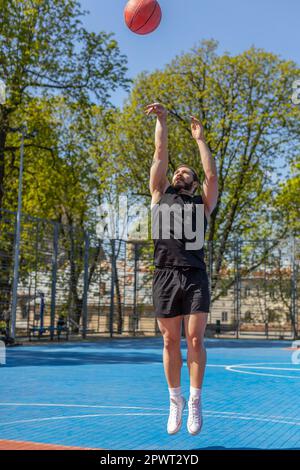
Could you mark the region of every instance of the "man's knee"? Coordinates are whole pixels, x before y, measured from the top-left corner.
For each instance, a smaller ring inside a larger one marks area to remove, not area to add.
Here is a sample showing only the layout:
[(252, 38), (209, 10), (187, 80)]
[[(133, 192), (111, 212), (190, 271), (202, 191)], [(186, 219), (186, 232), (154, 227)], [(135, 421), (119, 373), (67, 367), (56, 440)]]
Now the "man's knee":
[(199, 352), (205, 349), (203, 336), (195, 335), (194, 335), (187, 339), (188, 348), (196, 352)]
[(180, 348), (180, 338), (179, 336), (175, 336), (167, 332), (163, 335), (164, 343), (164, 347), (168, 350), (172, 350)]

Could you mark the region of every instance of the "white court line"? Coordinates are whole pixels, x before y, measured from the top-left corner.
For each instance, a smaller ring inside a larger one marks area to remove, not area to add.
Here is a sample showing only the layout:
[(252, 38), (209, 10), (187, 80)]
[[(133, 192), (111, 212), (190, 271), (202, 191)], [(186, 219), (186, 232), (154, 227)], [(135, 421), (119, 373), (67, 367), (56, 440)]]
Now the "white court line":
[[(207, 367), (220, 367), (231, 372), (255, 375), (296, 379), (300, 377), (274, 374), (267, 374), (256, 372), (251, 372), (248, 370), (235, 370), (235, 368), (248, 369), (273, 370), (286, 370), (299, 372), (299, 369), (295, 368), (269, 367), (271, 365), (290, 365), (290, 362), (286, 363), (263, 363), (223, 365), (217, 364), (208, 364)], [(299, 426), (300, 423), (293, 421), (285, 421), (290, 417), (279, 417), (273, 416), (265, 417), (257, 415), (250, 415), (244, 416), (238, 413), (232, 412), (208, 411), (202, 412), (209, 417), (217, 417), (229, 419), (251, 420), (287, 424)], [(55, 404), (27, 403), (0, 403), (0, 406), (22, 406), (53, 407), (77, 408), (118, 409), (123, 409), (161, 411), (167, 411), (163, 408), (142, 407), (134, 406), (115, 406), (89, 405)], [(93, 417), (110, 416), (153, 416), (162, 415), (162, 413), (116, 413), (110, 414), (108, 413), (102, 414), (67, 416), (62, 416), (25, 420), (21, 420), (4, 423), (0, 423), (0, 425), (4, 425), (35, 422), (72, 419), (80, 419)], [(299, 420), (296, 418), (290, 418), (293, 419)]]
[(235, 370), (235, 368), (248, 369), (267, 370), (271, 370), (300, 372), (300, 368), (290, 368), (270, 367), (267, 366), (271, 365), (291, 365), (291, 362), (287, 362), (281, 363), (260, 363), (248, 364), (250, 363), (243, 364), (223, 365), (207, 364), (206, 367), (219, 367), (223, 368), (228, 371), (238, 373), (252, 375), (256, 375), (270, 377), (290, 378), (291, 379), (299, 379), (300, 377), (287, 375), (272, 374), (255, 372)]
[[(288, 419), (295, 420), (300, 422), (300, 418), (288, 416), (272, 415), (266, 415), (254, 414), (252, 413), (247, 415), (248, 417), (252, 417), (264, 419), (274, 419), (279, 420), (283, 419), (284, 420)], [(223, 411), (206, 410), (205, 413), (209, 414), (210, 413), (221, 415), (227, 415), (244, 416), (244, 414), (237, 412), (231, 412), (227, 411), (221, 412)]]
[[(225, 369), (232, 372), (251, 375), (255, 375), (271, 377), (289, 378), (294, 379), (300, 379), (300, 377), (295, 375), (294, 376), (286, 375), (272, 374), (256, 372), (252, 372), (244, 370), (237, 370), (234, 368), (249, 369), (275, 370), (283, 371), (283, 370), (300, 372), (300, 368), (281, 368), (283, 367), (271, 368), (267, 366), (272, 365), (286, 365), (286, 364), (290, 365), (292, 363), (266, 363), (240, 364), (228, 365)], [(265, 367), (260, 367), (265, 365)]]
[[(115, 406), (107, 405), (92, 405), (82, 404), (84, 405), (76, 404), (72, 404), (38, 403), (6, 403), (2, 402), (4, 403), (0, 403), (0, 406), (5, 406), (38, 407), (56, 407), (79, 408), (89, 408), (96, 409), (94, 408), (109, 409), (138, 409), (142, 410), (165, 411), (169, 410), (166, 408), (158, 408), (138, 406), (133, 406), (113, 405)], [(247, 416), (253, 416), (263, 418), (289, 419), (295, 419), (300, 421), (300, 417), (298, 418), (288, 416), (272, 415), (265, 415), (255, 414), (251, 413), (253, 414)], [(243, 415), (242, 413), (231, 411), (210, 410), (206, 410), (205, 413), (211, 413), (234, 415)]]
[(0, 403), (0, 406), (27, 406), (32, 407), (30, 406), (41, 407), (63, 407), (70, 408), (68, 407), (77, 408), (98, 408), (105, 409), (109, 408), (116, 409), (137, 409), (148, 410), (161, 411), (165, 411), (165, 408), (158, 408), (138, 406), (124, 406), (96, 405), (90, 405), (68, 404), (59, 404), (37, 403), (6, 403), (2, 402), (4, 403)]
[[(73, 416), (58, 416), (43, 418), (42, 418), (19, 420), (3, 423), (1, 421), (0, 426), (4, 425), (19, 424), (23, 424), (35, 422), (40, 422), (58, 420), (78, 419), (87, 418), (92, 418), (106, 416), (162, 416), (162, 413), (102, 413), (100, 414), (77, 415)], [(164, 414), (168, 415), (168, 413)]]
[[(265, 367), (250, 365), (238, 365), (238, 366), (243, 368), (244, 369), (255, 369), (270, 370), (274, 370), (293, 371), (300, 372), (300, 367), (299, 369), (295, 368), (283, 368), (267, 367), (263, 366)], [(235, 366), (226, 366), (229, 367), (237, 367)]]
[[(209, 415), (209, 414), (206, 416), (211, 417), (216, 417), (230, 419), (256, 421), (272, 423), (288, 424), (298, 426), (300, 426), (300, 422), (290, 421), (280, 420), (265, 418), (256, 418), (249, 415), (250, 416), (229, 416), (214, 414)], [(202, 413), (205, 415), (206, 413), (207, 412)]]
[(228, 365), (214, 364), (206, 364), (206, 367), (217, 367), (224, 368), (228, 367)]
[[(37, 422), (55, 421), (59, 420), (78, 419), (82, 419), (99, 417), (106, 416), (119, 416), (157, 416), (168, 415), (168, 413), (106, 413), (101, 414), (90, 414), (86, 415), (64, 416), (60, 416), (45, 418), (39, 418), (27, 420), (18, 420), (4, 423), (0, 423), (0, 426), (5, 425), (6, 426), (16, 424), (23, 424)], [(300, 426), (300, 422), (281, 420), (276, 419), (252, 417), (251, 415), (246, 416), (240, 415), (224, 415), (217, 412), (204, 412), (202, 413), (208, 417), (240, 420), (255, 421), (272, 423), (283, 424), (287, 424), (296, 426)]]
[[(214, 410), (204, 410), (203, 414), (209, 417), (216, 417), (228, 419), (233, 419), (250, 420), (276, 423), (289, 424), (300, 426), (300, 418), (285, 416), (250, 414), (246, 415), (238, 412), (234, 412)], [(69, 416), (56, 416), (52, 417), (17, 420), (0, 424), (1, 425), (5, 425), (48, 421), (59, 420), (77, 419), (86, 418), (108, 416), (155, 416), (168, 415), (168, 409), (158, 409), (165, 412), (163, 413), (146, 413), (142, 412), (138, 413), (109, 413), (93, 414)], [(0, 405), (15, 406), (25, 406), (48, 407), (58, 407), (91, 408), (116, 408), (114, 409), (138, 408), (142, 410), (157, 410), (156, 408), (138, 407), (116, 406), (85, 405), (53, 404), (40, 404), (34, 403), (30, 404), (18, 403), (0, 403)]]

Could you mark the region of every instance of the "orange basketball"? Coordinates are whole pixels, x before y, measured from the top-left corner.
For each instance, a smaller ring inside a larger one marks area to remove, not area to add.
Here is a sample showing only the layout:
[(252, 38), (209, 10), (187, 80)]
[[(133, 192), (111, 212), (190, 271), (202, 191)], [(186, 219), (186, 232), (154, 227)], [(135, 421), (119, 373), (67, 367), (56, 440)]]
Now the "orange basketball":
[(160, 6), (156, 0), (129, 0), (124, 10), (124, 15), (125, 21), (128, 27), (132, 32), (143, 35), (150, 33), (156, 29), (159, 25), (161, 20), (162, 14)]

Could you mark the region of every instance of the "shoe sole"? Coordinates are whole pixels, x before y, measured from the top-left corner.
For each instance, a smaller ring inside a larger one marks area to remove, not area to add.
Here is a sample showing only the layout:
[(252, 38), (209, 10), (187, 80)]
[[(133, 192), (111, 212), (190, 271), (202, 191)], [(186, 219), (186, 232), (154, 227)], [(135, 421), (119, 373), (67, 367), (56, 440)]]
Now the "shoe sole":
[[(178, 433), (181, 428), (182, 424), (182, 417), (181, 420), (179, 424), (177, 429), (175, 431), (171, 432), (170, 433), (167, 429), (167, 433), (170, 435), (173, 435), (177, 433)], [(184, 398), (184, 404), (182, 410), (182, 414), (186, 406), (186, 401)]]

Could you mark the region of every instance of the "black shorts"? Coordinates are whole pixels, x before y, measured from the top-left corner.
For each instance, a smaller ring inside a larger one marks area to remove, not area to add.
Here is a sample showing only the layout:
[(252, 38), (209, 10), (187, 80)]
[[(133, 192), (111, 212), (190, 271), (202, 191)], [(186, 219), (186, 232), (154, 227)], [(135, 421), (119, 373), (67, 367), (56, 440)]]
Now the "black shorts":
[(178, 316), (191, 314), (193, 312), (209, 312), (210, 304), (210, 294), (208, 278), (206, 271), (192, 267), (156, 267), (154, 271), (152, 289), (155, 316), (161, 318), (169, 318)]

